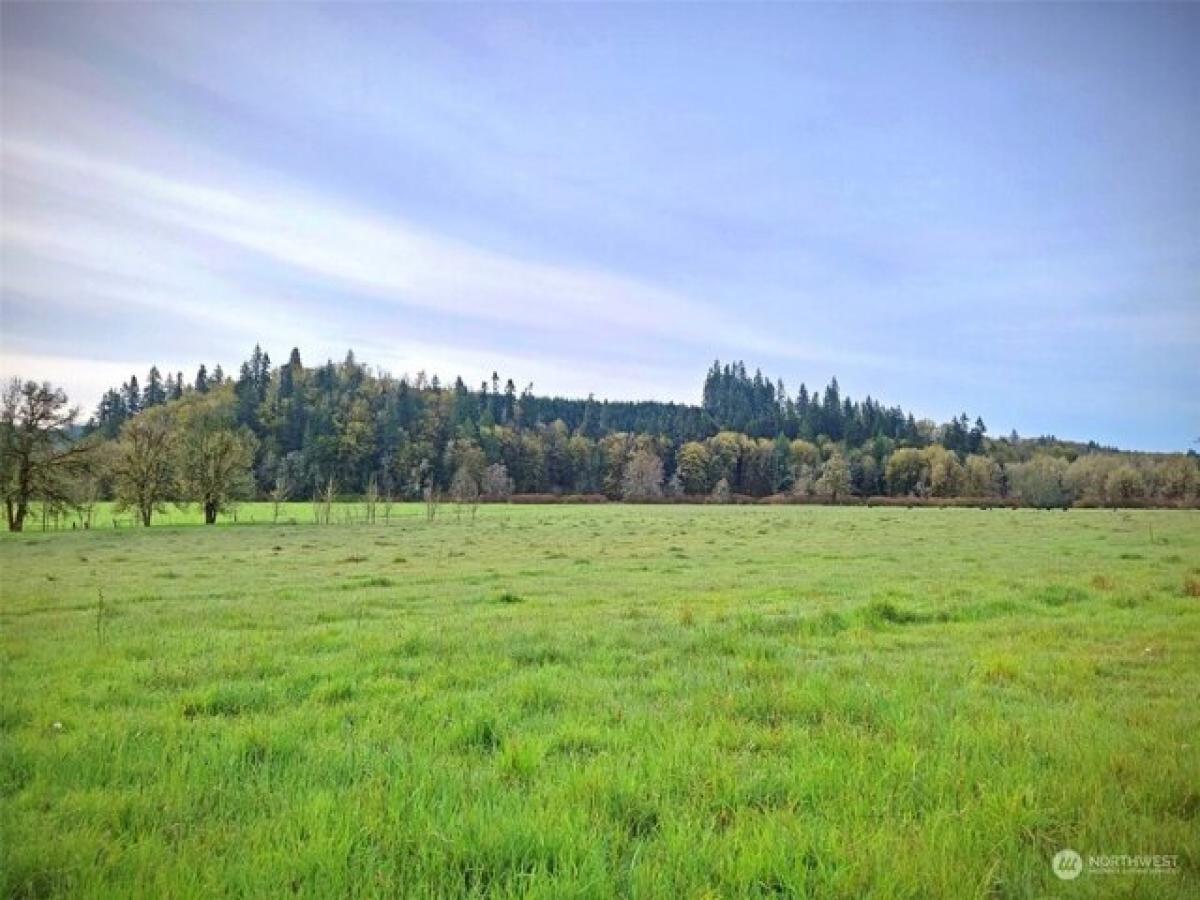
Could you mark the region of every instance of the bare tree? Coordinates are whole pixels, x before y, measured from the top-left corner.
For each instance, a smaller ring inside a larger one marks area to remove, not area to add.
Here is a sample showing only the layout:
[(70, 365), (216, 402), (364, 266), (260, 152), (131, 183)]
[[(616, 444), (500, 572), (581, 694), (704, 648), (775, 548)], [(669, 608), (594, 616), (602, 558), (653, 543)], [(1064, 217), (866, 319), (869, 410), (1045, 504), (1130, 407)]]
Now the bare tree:
[(622, 499), (634, 501), (643, 501), (661, 498), (663, 494), (663, 465), (657, 454), (648, 448), (643, 448), (636, 451), (630, 458), (625, 467), (622, 478)]
[(412, 470), (412, 484), (418, 488), (425, 506), (426, 522), (433, 522), (436, 516), (441, 497), (435, 481), (433, 468), (430, 462), (427, 458)]
[(270, 496), (272, 502), (273, 522), (278, 523), (280, 513), (282, 505), (288, 500), (291, 494), (292, 486), (289, 477), (283, 473), (276, 474), (276, 476)]
[(459, 467), (455, 474), (451, 484), (451, 495), (456, 504), (456, 514), (460, 516), (464, 506), (469, 507), (472, 523), (475, 519), (480, 495), (480, 485), (478, 480), (471, 472), (469, 467), (464, 465)]
[(382, 496), (382, 501), (385, 524), (389, 524), (394, 498), (393, 491), (389, 479), (387, 482), (386, 487)]
[(328, 480), (320, 495), (320, 516), (318, 520), (321, 524), (329, 525), (332, 520), (332, 510), (336, 494), (336, 483), (334, 477), (331, 475)]
[(712, 502), (724, 504), (731, 502), (732, 496), (730, 486), (727, 479), (722, 477), (716, 484), (711, 493)]
[(76, 512), (79, 525), (85, 530), (90, 529), (93, 522), (96, 506), (100, 498), (100, 480), (94, 472), (86, 472), (75, 480), (73, 506)]
[(78, 407), (68, 407), (66, 393), (48, 384), (14, 379), (5, 387), (0, 405), (0, 490), (3, 494), (7, 523), (10, 531), (22, 531), (32, 501), (38, 499), (51, 504), (65, 505), (70, 504), (72, 480), (87, 469), (90, 455), (95, 446), (92, 441), (76, 439), (74, 433)]
[(379, 489), (377, 476), (372, 472), (368, 479), (365, 496), (365, 510), (366, 522), (369, 524), (374, 524), (376, 520), (376, 511), (379, 501)]
[(433, 482), (431, 478), (426, 484), (423, 489), (423, 499), (425, 504), (426, 516), (426, 521), (432, 523), (435, 519), (440, 501), (440, 494)]
[(502, 463), (494, 463), (485, 470), (481, 481), (482, 495), (489, 500), (506, 500), (512, 495), (514, 487), (513, 480), (509, 477), (506, 466)]

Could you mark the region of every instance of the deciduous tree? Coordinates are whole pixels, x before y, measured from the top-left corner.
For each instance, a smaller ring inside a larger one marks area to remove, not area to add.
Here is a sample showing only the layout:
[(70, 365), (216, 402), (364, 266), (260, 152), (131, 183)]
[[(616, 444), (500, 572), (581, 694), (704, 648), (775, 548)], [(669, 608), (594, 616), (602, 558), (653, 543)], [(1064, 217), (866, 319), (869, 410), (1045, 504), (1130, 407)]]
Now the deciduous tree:
[(7, 524), (10, 531), (22, 531), (32, 501), (39, 500), (57, 506), (70, 505), (72, 494), (72, 481), (87, 469), (95, 444), (93, 440), (77, 440), (74, 429), (79, 410), (69, 406), (65, 393), (49, 384), (13, 379), (5, 386), (0, 406), (0, 490), (3, 494)]
[(1069, 494), (1066, 487), (1066, 476), (1068, 465), (1065, 460), (1046, 454), (1038, 454), (1027, 462), (1014, 465), (1010, 469), (1010, 478), (1013, 490), (1022, 501), (1033, 506), (1048, 508), (1064, 506), (1069, 503)]
[(156, 408), (147, 411), (126, 422), (116, 445), (112, 463), (117, 511), (135, 510), (142, 525), (148, 527), (155, 512), (163, 512), (175, 489), (174, 465), (174, 426), (166, 409)]
[(915, 448), (902, 448), (895, 451), (889, 459), (886, 466), (886, 479), (889, 491), (892, 495), (906, 495), (919, 494), (928, 484), (928, 462), (922, 451)]
[(974, 454), (968, 456), (964, 464), (963, 482), (964, 492), (967, 496), (976, 497), (990, 497), (998, 493), (999, 487), (999, 467), (995, 461), (982, 455)]
[(690, 495), (707, 494), (711, 488), (710, 473), (712, 467), (712, 457), (707, 447), (699, 442), (693, 441), (683, 444), (678, 453), (677, 462), (677, 471), (683, 491)]
[(1115, 468), (1108, 476), (1105, 487), (1106, 499), (1111, 506), (1119, 506), (1141, 498), (1144, 492), (1144, 482), (1138, 471), (1127, 463)]
[(825, 462), (822, 468), (820, 477), (816, 485), (818, 493), (834, 502), (848, 494), (851, 488), (850, 469), (845, 457), (840, 453), (835, 452)]
[(180, 402), (177, 412), (178, 432), (176, 463), (182, 495), (185, 500), (197, 502), (202, 508), (206, 525), (215, 523), (218, 514), (250, 489), (250, 467), (253, 457), (255, 441), (247, 429), (235, 427), (233, 398), (230, 390), (224, 386), (206, 394), (194, 393)]

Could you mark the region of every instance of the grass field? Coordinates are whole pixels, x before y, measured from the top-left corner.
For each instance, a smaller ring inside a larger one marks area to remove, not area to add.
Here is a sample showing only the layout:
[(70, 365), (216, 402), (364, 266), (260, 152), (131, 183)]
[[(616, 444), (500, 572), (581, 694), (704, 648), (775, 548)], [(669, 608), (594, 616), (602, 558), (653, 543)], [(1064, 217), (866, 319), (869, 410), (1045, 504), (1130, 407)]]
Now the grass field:
[[(315, 526), (305, 504), (288, 509), (299, 524), (272, 526), (268, 506), (244, 507), (239, 525), (131, 528), (10, 536), (0, 540), (3, 634), (0, 775), (3, 889), (10, 896), (568, 896), (1062, 897), (1200, 896), (1200, 596), (1200, 513), (1177, 512), (849, 509), (814, 507), (482, 507), (474, 524), (445, 508), (431, 525), (417, 506), (395, 507), (389, 525)], [(1168, 874), (1096, 873), (1061, 882), (1049, 862), (1064, 847), (1088, 854), (1176, 854), (1179, 868)]]

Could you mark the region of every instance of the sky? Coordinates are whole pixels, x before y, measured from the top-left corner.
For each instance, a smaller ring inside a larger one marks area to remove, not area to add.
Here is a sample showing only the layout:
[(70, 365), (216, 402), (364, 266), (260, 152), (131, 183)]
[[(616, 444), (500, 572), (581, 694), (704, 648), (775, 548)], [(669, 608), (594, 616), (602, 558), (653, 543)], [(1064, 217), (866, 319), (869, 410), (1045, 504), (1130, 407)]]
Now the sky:
[(151, 366), (192, 376), (201, 361), (233, 373), (258, 342), (278, 364), (295, 345), (308, 365), (347, 354), (397, 375), (421, 371), (478, 385), (495, 370), (541, 394), (696, 401), (711, 360), (741, 359), (794, 390), (838, 378), (845, 393), (872, 396), (940, 421), (963, 411), (982, 416), (992, 433), (1051, 434), (1144, 450), (1186, 450), (1200, 435), (1200, 4), (774, 5), (28, 4), (3, 2), (0, 21), (0, 371), (59, 383), (88, 413), (104, 390)]

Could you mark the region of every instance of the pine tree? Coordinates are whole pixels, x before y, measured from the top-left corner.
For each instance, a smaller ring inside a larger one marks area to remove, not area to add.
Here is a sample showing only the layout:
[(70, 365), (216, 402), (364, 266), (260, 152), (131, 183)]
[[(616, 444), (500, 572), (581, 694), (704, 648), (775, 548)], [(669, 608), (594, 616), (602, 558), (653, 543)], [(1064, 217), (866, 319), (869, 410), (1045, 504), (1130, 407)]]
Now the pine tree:
[(824, 433), (833, 441), (841, 441), (843, 433), (843, 413), (840, 396), (840, 391), (837, 378), (833, 377), (825, 390), (822, 408), (822, 421)]
[(98, 406), (94, 419), (94, 430), (99, 432), (102, 436), (108, 439), (116, 438), (122, 426), (128, 418), (128, 414), (124, 397), (120, 391), (111, 388), (103, 396)]
[(511, 423), (514, 419), (516, 412), (516, 393), (515, 384), (511, 378), (506, 381), (502, 410), (501, 422), (505, 424)]
[(132, 416), (141, 411), (142, 405), (141, 393), (136, 375), (132, 375), (129, 381), (123, 384), (121, 390), (128, 415)]
[(147, 382), (142, 399), (143, 408), (146, 409), (161, 405), (167, 401), (167, 393), (160, 373), (156, 366), (151, 366), (147, 378)]
[(259, 360), (253, 360), (242, 363), (239, 372), (239, 376), (235, 384), (236, 410), (235, 418), (239, 425), (253, 426), (257, 419), (257, 410), (260, 403), (255, 373)]
[(302, 373), (302, 364), (298, 348), (293, 348), (287, 364), (280, 369), (279, 397), (284, 400), (291, 398), (295, 390), (296, 379)]
[(974, 424), (969, 434), (969, 452), (972, 454), (979, 454), (983, 447), (983, 442), (987, 429), (981, 417), (977, 417)]

